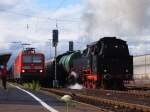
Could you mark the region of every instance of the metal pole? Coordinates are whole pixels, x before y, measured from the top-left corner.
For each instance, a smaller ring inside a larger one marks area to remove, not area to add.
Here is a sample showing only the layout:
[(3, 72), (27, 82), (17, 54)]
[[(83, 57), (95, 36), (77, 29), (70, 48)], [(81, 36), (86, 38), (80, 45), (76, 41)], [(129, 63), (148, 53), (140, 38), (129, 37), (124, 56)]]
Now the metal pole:
[(51, 40), (50, 42), (50, 60), (51, 58)]
[(144, 79), (146, 75), (147, 70), (146, 72), (146, 53), (145, 55), (145, 74)]
[(53, 85), (53, 87), (57, 88), (58, 86), (57, 73), (57, 59), (56, 61), (57, 53), (57, 46), (55, 46), (55, 75)]
[(57, 79), (57, 62), (56, 58), (57, 54), (57, 47), (55, 45), (55, 82)]
[(67, 101), (66, 106), (66, 112), (70, 112), (67, 110), (69, 110), (69, 106)]
[(49, 39), (50, 43), (50, 56), (49, 54), (50, 58), (49, 56), (50, 60), (51, 58), (52, 54), (51, 56), (52, 47), (51, 49), (52, 43), (52, 39)]

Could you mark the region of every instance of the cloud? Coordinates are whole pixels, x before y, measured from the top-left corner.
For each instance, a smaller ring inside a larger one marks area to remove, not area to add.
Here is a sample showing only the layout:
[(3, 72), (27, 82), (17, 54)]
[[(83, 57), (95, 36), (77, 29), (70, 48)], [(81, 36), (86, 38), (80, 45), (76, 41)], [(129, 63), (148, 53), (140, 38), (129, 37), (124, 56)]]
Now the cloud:
[[(56, 11), (52, 10), (41, 9), (37, 3), (36, 0), (21, 0), (23, 1), (17, 0), (7, 0), (4, 2), (5, 1), (0, 1), (0, 7), (1, 5), (0, 11), (1, 15), (0, 16), (0, 33), (1, 31), (0, 37), (0, 41), (2, 44), (0, 46), (1, 49), (5, 47), (5, 48), (14, 50), (14, 48), (17, 48), (18, 44), (14, 45), (14, 42), (12, 46), (12, 42), (20, 41), (23, 43), (29, 43), (33, 44), (31, 46), (37, 47), (37, 49), (47, 52), (48, 49), (46, 45), (47, 45), (47, 41), (52, 38), (52, 30), (57, 27), (56, 26), (56, 19), (59, 31), (59, 40), (66, 39), (70, 40), (74, 40), (81, 35), (78, 33), (79, 29), (79, 24), (78, 20), (81, 21), (75, 18), (80, 18), (82, 10), (82, 5), (79, 4), (66, 6), (65, 8), (63, 7), (57, 10)], [(67, 47), (65, 47), (66, 49), (61, 49), (58, 51), (66, 51)], [(60, 42), (59, 44), (59, 48), (64, 45)]]
[[(85, 27), (85, 37), (89, 37), (87, 38), (92, 41), (97, 40), (101, 37), (108, 36), (117, 36), (125, 40), (133, 42), (145, 40), (145, 41), (148, 39), (147, 36), (150, 35), (149, 29), (150, 27), (149, 21), (150, 17), (150, 0), (103, 0), (85, 0), (86, 7), (83, 16)], [(141, 48), (143, 48), (139, 53), (145, 50), (142, 46)], [(136, 48), (136, 46), (133, 47)]]
[(150, 18), (150, 15), (148, 14), (148, 10), (150, 6), (150, 1), (148, 0), (119, 0), (121, 1), (115, 0), (88, 0), (87, 5), (87, 10), (84, 15), (84, 17), (87, 23), (86, 26), (87, 24), (86, 30), (92, 34), (93, 33), (98, 32), (102, 34), (100, 35), (115, 35), (126, 36), (139, 35), (143, 34), (143, 30), (144, 30), (148, 22), (148, 18)]
[(4, 10), (2, 11), (7, 10), (14, 7), (18, 4), (20, 0), (2, 0), (4, 1), (0, 1), (0, 10)]
[[(130, 45), (131, 51), (134, 55), (135, 52), (133, 50), (137, 49), (136, 54), (145, 52), (144, 47), (140, 47), (140, 50), (138, 46), (142, 46), (145, 41), (149, 41), (149, 37), (150, 33), (149, 31), (150, 27), (149, 18), (150, 20), (150, 0), (90, 0), (81, 0), (84, 1), (81, 5), (80, 3), (59, 8), (58, 10), (53, 10), (45, 8), (43, 9), (38, 5), (36, 0), (5, 0), (0, 1), (0, 33), (1, 31), (0, 38), (0, 49), (5, 48), (9, 49), (10, 48), (14, 49), (14, 48), (11, 42), (17, 41), (21, 41), (24, 43), (32, 43), (32, 46), (36, 47), (40, 50), (45, 52), (49, 51), (49, 47), (47, 41), (52, 38), (52, 31), (56, 26), (56, 22), (59, 30), (59, 40), (67, 40), (66, 42), (60, 41), (58, 45), (58, 49), (59, 53), (65, 52), (68, 48), (68, 40), (75, 40), (75, 49), (81, 49), (85, 48), (87, 43), (98, 40), (100, 37), (109, 36), (117, 36), (127, 41)], [(140, 40), (143, 43), (139, 43)], [(148, 53), (150, 50), (146, 50)]]

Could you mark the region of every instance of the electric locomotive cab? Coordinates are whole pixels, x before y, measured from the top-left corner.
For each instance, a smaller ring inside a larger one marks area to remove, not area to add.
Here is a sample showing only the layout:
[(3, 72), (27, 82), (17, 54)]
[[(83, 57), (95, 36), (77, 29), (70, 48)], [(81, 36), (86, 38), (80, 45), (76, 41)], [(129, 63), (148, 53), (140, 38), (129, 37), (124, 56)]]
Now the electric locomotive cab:
[(25, 78), (29, 77), (29, 79), (39, 79), (44, 77), (44, 55), (40, 53), (36, 53), (35, 50), (36, 49), (28, 49), (24, 51), (23, 50), (22, 59), (22, 71), (21, 69), (22, 74), (24, 77)]
[(25, 81), (39, 80), (43, 78), (44, 78), (44, 55), (41, 53), (36, 52), (34, 48), (29, 48), (25, 49), (21, 52), (20, 53), (17, 57), (15, 61), (13, 69), (14, 73), (14, 78), (19, 80), (22, 81), (27, 82)]

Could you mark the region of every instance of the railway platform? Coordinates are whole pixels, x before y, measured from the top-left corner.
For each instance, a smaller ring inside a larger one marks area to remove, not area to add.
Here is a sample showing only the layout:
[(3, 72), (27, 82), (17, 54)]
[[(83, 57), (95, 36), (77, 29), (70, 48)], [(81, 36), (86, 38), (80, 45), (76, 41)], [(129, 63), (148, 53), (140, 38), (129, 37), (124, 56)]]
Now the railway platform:
[[(28, 90), (23, 89), (17, 86), (11, 85), (10, 84), (7, 86), (7, 90), (4, 90), (0, 83), (0, 112), (66, 112), (66, 104), (62, 101), (50, 94), (48, 94), (41, 92), (34, 91)], [(73, 103), (73, 104), (69, 106), (69, 108), (68, 112), (102, 112), (102, 111), (95, 107), (92, 107), (88, 105), (79, 103)]]

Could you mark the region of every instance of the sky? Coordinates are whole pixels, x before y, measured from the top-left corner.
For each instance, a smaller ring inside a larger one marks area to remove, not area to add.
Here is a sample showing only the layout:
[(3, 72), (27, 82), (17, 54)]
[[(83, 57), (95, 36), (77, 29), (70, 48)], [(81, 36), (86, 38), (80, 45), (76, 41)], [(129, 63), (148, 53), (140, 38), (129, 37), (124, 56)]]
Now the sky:
[[(16, 49), (20, 47), (20, 43), (27, 43), (32, 44), (31, 47), (35, 47), (45, 53), (49, 49), (53, 50), (53, 49), (50, 44), (51, 44), (52, 34), (52, 30), (56, 28), (56, 23), (59, 30), (59, 34), (60, 46), (58, 46), (58, 52), (64, 52), (68, 50), (68, 49), (59, 49), (62, 45), (66, 46), (65, 48), (69, 47), (67, 45), (69, 40), (76, 40), (79, 35), (78, 30), (80, 26), (80, 19), (83, 7), (80, 5), (82, 4), (80, 0), (27, 0), (7, 0), (3, 1), (0, 1), (0, 29), (2, 33), (1, 32), (0, 47), (0, 51), (7, 50), (5, 51), (9, 50), (11, 51)], [(49, 54), (47, 53), (47, 55), (51, 55)], [(53, 51), (50, 52), (53, 53)]]
[(68, 50), (68, 41), (73, 40), (75, 50), (80, 49), (84, 49), (88, 43), (96, 41), (105, 36), (116, 36), (124, 40), (129, 44), (130, 52), (132, 55), (150, 54), (150, 30), (150, 22), (149, 24), (150, 16), (150, 0), (118, 0), (100, 0), (4, 0), (0, 2), (0, 52), (9, 51), (13, 51), (19, 48), (24, 47), (20, 44), (25, 43), (31, 44), (27, 47), (35, 47), (40, 51), (45, 53), (47, 58), (54, 56), (54, 50), (51, 44), (52, 34), (52, 30), (56, 28), (56, 24), (59, 31), (58, 53), (62, 53)]
[(69, 5), (73, 5), (81, 3), (81, 0), (37, 0), (37, 2), (38, 6), (44, 9), (51, 10), (51, 9), (55, 10), (59, 8), (63, 8)]

